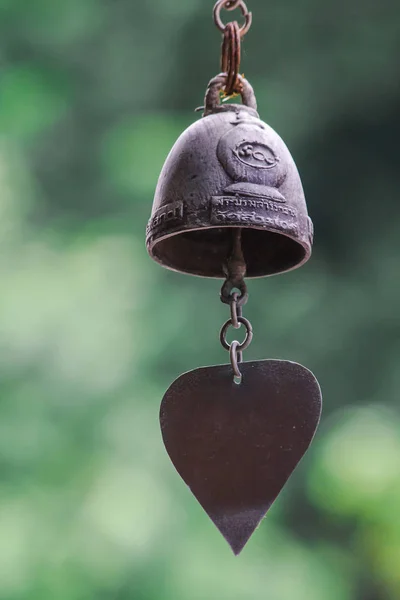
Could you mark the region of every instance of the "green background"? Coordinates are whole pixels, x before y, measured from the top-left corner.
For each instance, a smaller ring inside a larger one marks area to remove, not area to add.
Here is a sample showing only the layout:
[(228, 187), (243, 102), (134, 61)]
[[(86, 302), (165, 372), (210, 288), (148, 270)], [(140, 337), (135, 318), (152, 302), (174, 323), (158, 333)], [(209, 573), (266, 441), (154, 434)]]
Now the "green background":
[(400, 6), (395, 0), (278, 0), (249, 0), (255, 23), (245, 40), (242, 70), (255, 88), (261, 116), (284, 137), (299, 167), (316, 233), (313, 259), (303, 268), (283, 276), (250, 282), (251, 299), (245, 311), (256, 331), (246, 359), (283, 358), (305, 363), (319, 378), (324, 394), (324, 418), (312, 448), (239, 558), (235, 557), (175, 472), (163, 448), (158, 423), (159, 404), (165, 390), (178, 375), (193, 368), (228, 361), (217, 339), (228, 310), (218, 301), (220, 283), (167, 272), (148, 259), (143, 242), (158, 174), (168, 151), (181, 131), (198, 117), (192, 110), (201, 104), (208, 80), (219, 71), (220, 36), (212, 21), (212, 3), (201, 0), (0, 0), (0, 598), (6, 600), (399, 600), (400, 594), (400, 421), (398, 392), (400, 381), (399, 258)]

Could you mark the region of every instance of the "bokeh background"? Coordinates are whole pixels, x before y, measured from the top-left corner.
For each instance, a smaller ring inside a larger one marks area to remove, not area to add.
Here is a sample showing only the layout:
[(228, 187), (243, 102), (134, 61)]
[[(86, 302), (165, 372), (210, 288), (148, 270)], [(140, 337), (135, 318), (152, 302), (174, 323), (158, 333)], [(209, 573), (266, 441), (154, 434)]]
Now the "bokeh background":
[(312, 448), (238, 560), (176, 474), (164, 450), (158, 426), (159, 403), (166, 388), (182, 371), (228, 361), (218, 341), (218, 332), (228, 313), (219, 300), (219, 283), (164, 271), (147, 257), (143, 238), (158, 174), (168, 151), (181, 131), (197, 117), (192, 110), (201, 104), (208, 80), (219, 71), (220, 36), (211, 19), (213, 0), (0, 0), (0, 599), (8, 600), (398, 600), (400, 596), (400, 301), (399, 262), (400, 4), (394, 0), (278, 0), (247, 0), (255, 21), (245, 41), (242, 69), (257, 91), (260, 114), (286, 139), (300, 170), (316, 232), (314, 256), (304, 268), (289, 274), (250, 283), (251, 299), (246, 309), (257, 334), (246, 359), (283, 358), (302, 362), (318, 375), (324, 394), (324, 418)]

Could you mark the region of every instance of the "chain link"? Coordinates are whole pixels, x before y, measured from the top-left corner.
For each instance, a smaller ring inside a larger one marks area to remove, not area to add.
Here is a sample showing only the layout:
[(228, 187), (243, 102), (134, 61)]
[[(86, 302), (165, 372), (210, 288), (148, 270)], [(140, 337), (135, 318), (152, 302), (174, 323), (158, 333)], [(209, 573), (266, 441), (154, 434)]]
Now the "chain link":
[[(251, 323), (242, 316), (235, 315), (235, 316), (227, 321), (222, 328), (220, 334), (220, 340), (224, 349), (229, 351), (231, 364), (236, 378), (241, 378), (240, 370), (238, 365), (243, 361), (243, 351), (247, 349), (251, 343), (253, 338), (253, 331)], [(235, 327), (235, 320), (239, 328), (243, 324), (246, 329), (246, 335), (245, 340), (241, 343), (235, 339), (230, 345), (225, 337), (230, 326)], [(236, 301), (232, 299), (231, 310), (235, 311), (237, 306)], [(240, 307), (239, 310), (241, 312)]]
[(241, 370), (240, 372), (239, 365), (242, 361), (242, 353), (238, 350), (239, 342), (235, 341), (231, 343), (230, 350), (230, 359), (235, 378), (238, 378), (240, 382), (242, 378), (242, 377)]
[(221, 18), (221, 10), (224, 9), (231, 11), (237, 8), (239, 8), (245, 20), (244, 24), (240, 28), (240, 37), (243, 38), (245, 34), (249, 31), (252, 23), (252, 13), (248, 9), (244, 1), (245, 0), (218, 0), (214, 7), (213, 16), (214, 14), (214, 20), (216, 25), (221, 32), (224, 32), (226, 26), (223, 22)]
[[(246, 329), (246, 335), (245, 339), (238, 347), (238, 351), (242, 352), (247, 349), (250, 345), (252, 341), (253, 337), (253, 331), (251, 323), (246, 318), (242, 317), (238, 317), (239, 324), (243, 324)], [(224, 325), (221, 330), (220, 336), (220, 340), (222, 345), (225, 350), (230, 350), (231, 346), (226, 339), (226, 335), (229, 327), (233, 325), (232, 321), (230, 318)]]
[(241, 58), (241, 42), (240, 27), (236, 21), (226, 25), (223, 38), (221, 58), (221, 71), (227, 75), (226, 84), (224, 88), (224, 95), (228, 97), (241, 91), (239, 83), (239, 78)]
[[(235, 377), (241, 379), (240, 369), (238, 365), (243, 359), (243, 351), (247, 349), (251, 343), (253, 338), (253, 330), (250, 321), (243, 317), (242, 310), (243, 306), (248, 302), (248, 295), (247, 288), (244, 278), (246, 274), (246, 266), (242, 246), (242, 232), (241, 228), (232, 228), (232, 249), (229, 257), (224, 267), (227, 278), (222, 287), (221, 292), (221, 301), (226, 304), (229, 304), (231, 317), (223, 326), (220, 333), (220, 340), (223, 348), (230, 352), (231, 365), (234, 372)], [(236, 340), (229, 344), (226, 339), (227, 331), (232, 326), (235, 330), (239, 329), (243, 324), (246, 330), (246, 336), (242, 344)]]
[(239, 329), (241, 325), (238, 319), (243, 316), (242, 313), (242, 308), (243, 307), (238, 304), (239, 293), (235, 292), (231, 295), (230, 310), (231, 308), (231, 317), (232, 325), (235, 329)]
[(225, 4), (225, 8), (230, 11), (235, 9), (238, 8), (241, 2), (241, 0), (227, 0)]

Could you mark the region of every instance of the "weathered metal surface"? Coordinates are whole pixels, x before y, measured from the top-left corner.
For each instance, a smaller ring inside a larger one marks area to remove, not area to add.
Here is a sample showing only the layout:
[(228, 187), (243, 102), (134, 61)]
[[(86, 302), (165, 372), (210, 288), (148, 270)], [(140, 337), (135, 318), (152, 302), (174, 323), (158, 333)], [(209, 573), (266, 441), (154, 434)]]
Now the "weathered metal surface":
[(166, 393), (162, 402), (160, 416), (163, 439), (168, 453), (176, 469), (230, 545), (235, 555), (240, 552), (268, 510), (311, 443), (320, 419), (322, 401), (320, 387), (313, 374), (301, 365), (286, 361), (266, 360), (239, 364), (243, 382), (239, 385), (234, 383), (231, 365), (202, 368), (185, 374), (178, 378)]
[(241, 53), (241, 32), (238, 24), (236, 21), (227, 24), (224, 31), (223, 41), (221, 55), (221, 71), (226, 74), (227, 77), (224, 92), (225, 97), (230, 97), (235, 91), (239, 84), (238, 77), (240, 73)]
[(205, 117), (195, 123), (182, 134), (169, 154), (159, 179), (154, 201), (152, 215), (147, 228), (147, 246), (151, 257), (164, 266), (177, 271), (208, 277), (224, 277), (223, 268), (231, 251), (232, 228), (242, 228), (242, 247), (248, 277), (259, 277), (284, 272), (300, 266), (310, 258), (313, 239), (313, 226), (308, 214), (299, 174), (287, 147), (275, 131), (259, 119), (253, 90), (248, 82), (239, 76), (244, 105), (219, 105), (219, 93), (227, 80), (224, 74), (210, 81), (205, 104)]
[(245, 19), (245, 24), (241, 27), (240, 32), (242, 37), (248, 32), (251, 26), (252, 22), (252, 13), (248, 9), (244, 1), (242, 0), (218, 0), (215, 5), (213, 11), (214, 21), (220, 31), (224, 33), (226, 26), (222, 21), (220, 13), (222, 8), (226, 10), (231, 11), (239, 8), (242, 14)]

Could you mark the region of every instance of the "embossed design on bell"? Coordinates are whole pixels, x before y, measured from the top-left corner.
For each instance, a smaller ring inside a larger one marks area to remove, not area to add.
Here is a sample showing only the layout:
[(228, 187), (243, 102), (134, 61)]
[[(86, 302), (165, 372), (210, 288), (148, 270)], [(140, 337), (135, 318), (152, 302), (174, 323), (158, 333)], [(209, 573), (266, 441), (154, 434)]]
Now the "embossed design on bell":
[[(272, 275), (298, 268), (310, 258), (312, 248), (306, 203), (300, 178), (295, 163), (283, 141), (276, 132), (259, 118), (253, 89), (247, 80), (239, 76), (244, 104), (219, 104), (219, 93), (227, 78), (222, 73), (211, 81), (206, 94), (204, 116), (192, 125), (181, 135), (168, 156), (159, 179), (153, 205), (153, 214), (147, 230), (147, 248), (152, 258), (169, 269), (206, 277), (224, 277), (223, 268), (230, 251), (230, 229), (241, 226), (243, 252), (249, 278)], [(179, 215), (172, 214), (170, 206), (183, 205)]]
[(247, 118), (237, 120), (229, 131), (221, 137), (217, 149), (217, 155), (220, 162), (234, 183), (225, 188), (224, 193), (238, 194), (258, 198), (266, 198), (280, 202), (286, 202), (284, 195), (278, 191), (287, 174), (286, 166), (280, 162), (280, 149), (278, 144), (272, 145), (266, 124), (259, 128), (257, 119), (247, 115)]
[(161, 227), (164, 223), (169, 222), (177, 222), (183, 220), (183, 202), (174, 202), (163, 206), (158, 209), (152, 217), (147, 227), (147, 233), (157, 230), (157, 228)]
[(275, 167), (279, 159), (267, 145), (264, 145), (259, 142), (250, 143), (246, 141), (239, 144), (234, 151), (234, 153), (240, 161), (247, 165), (255, 168), (268, 169)]

